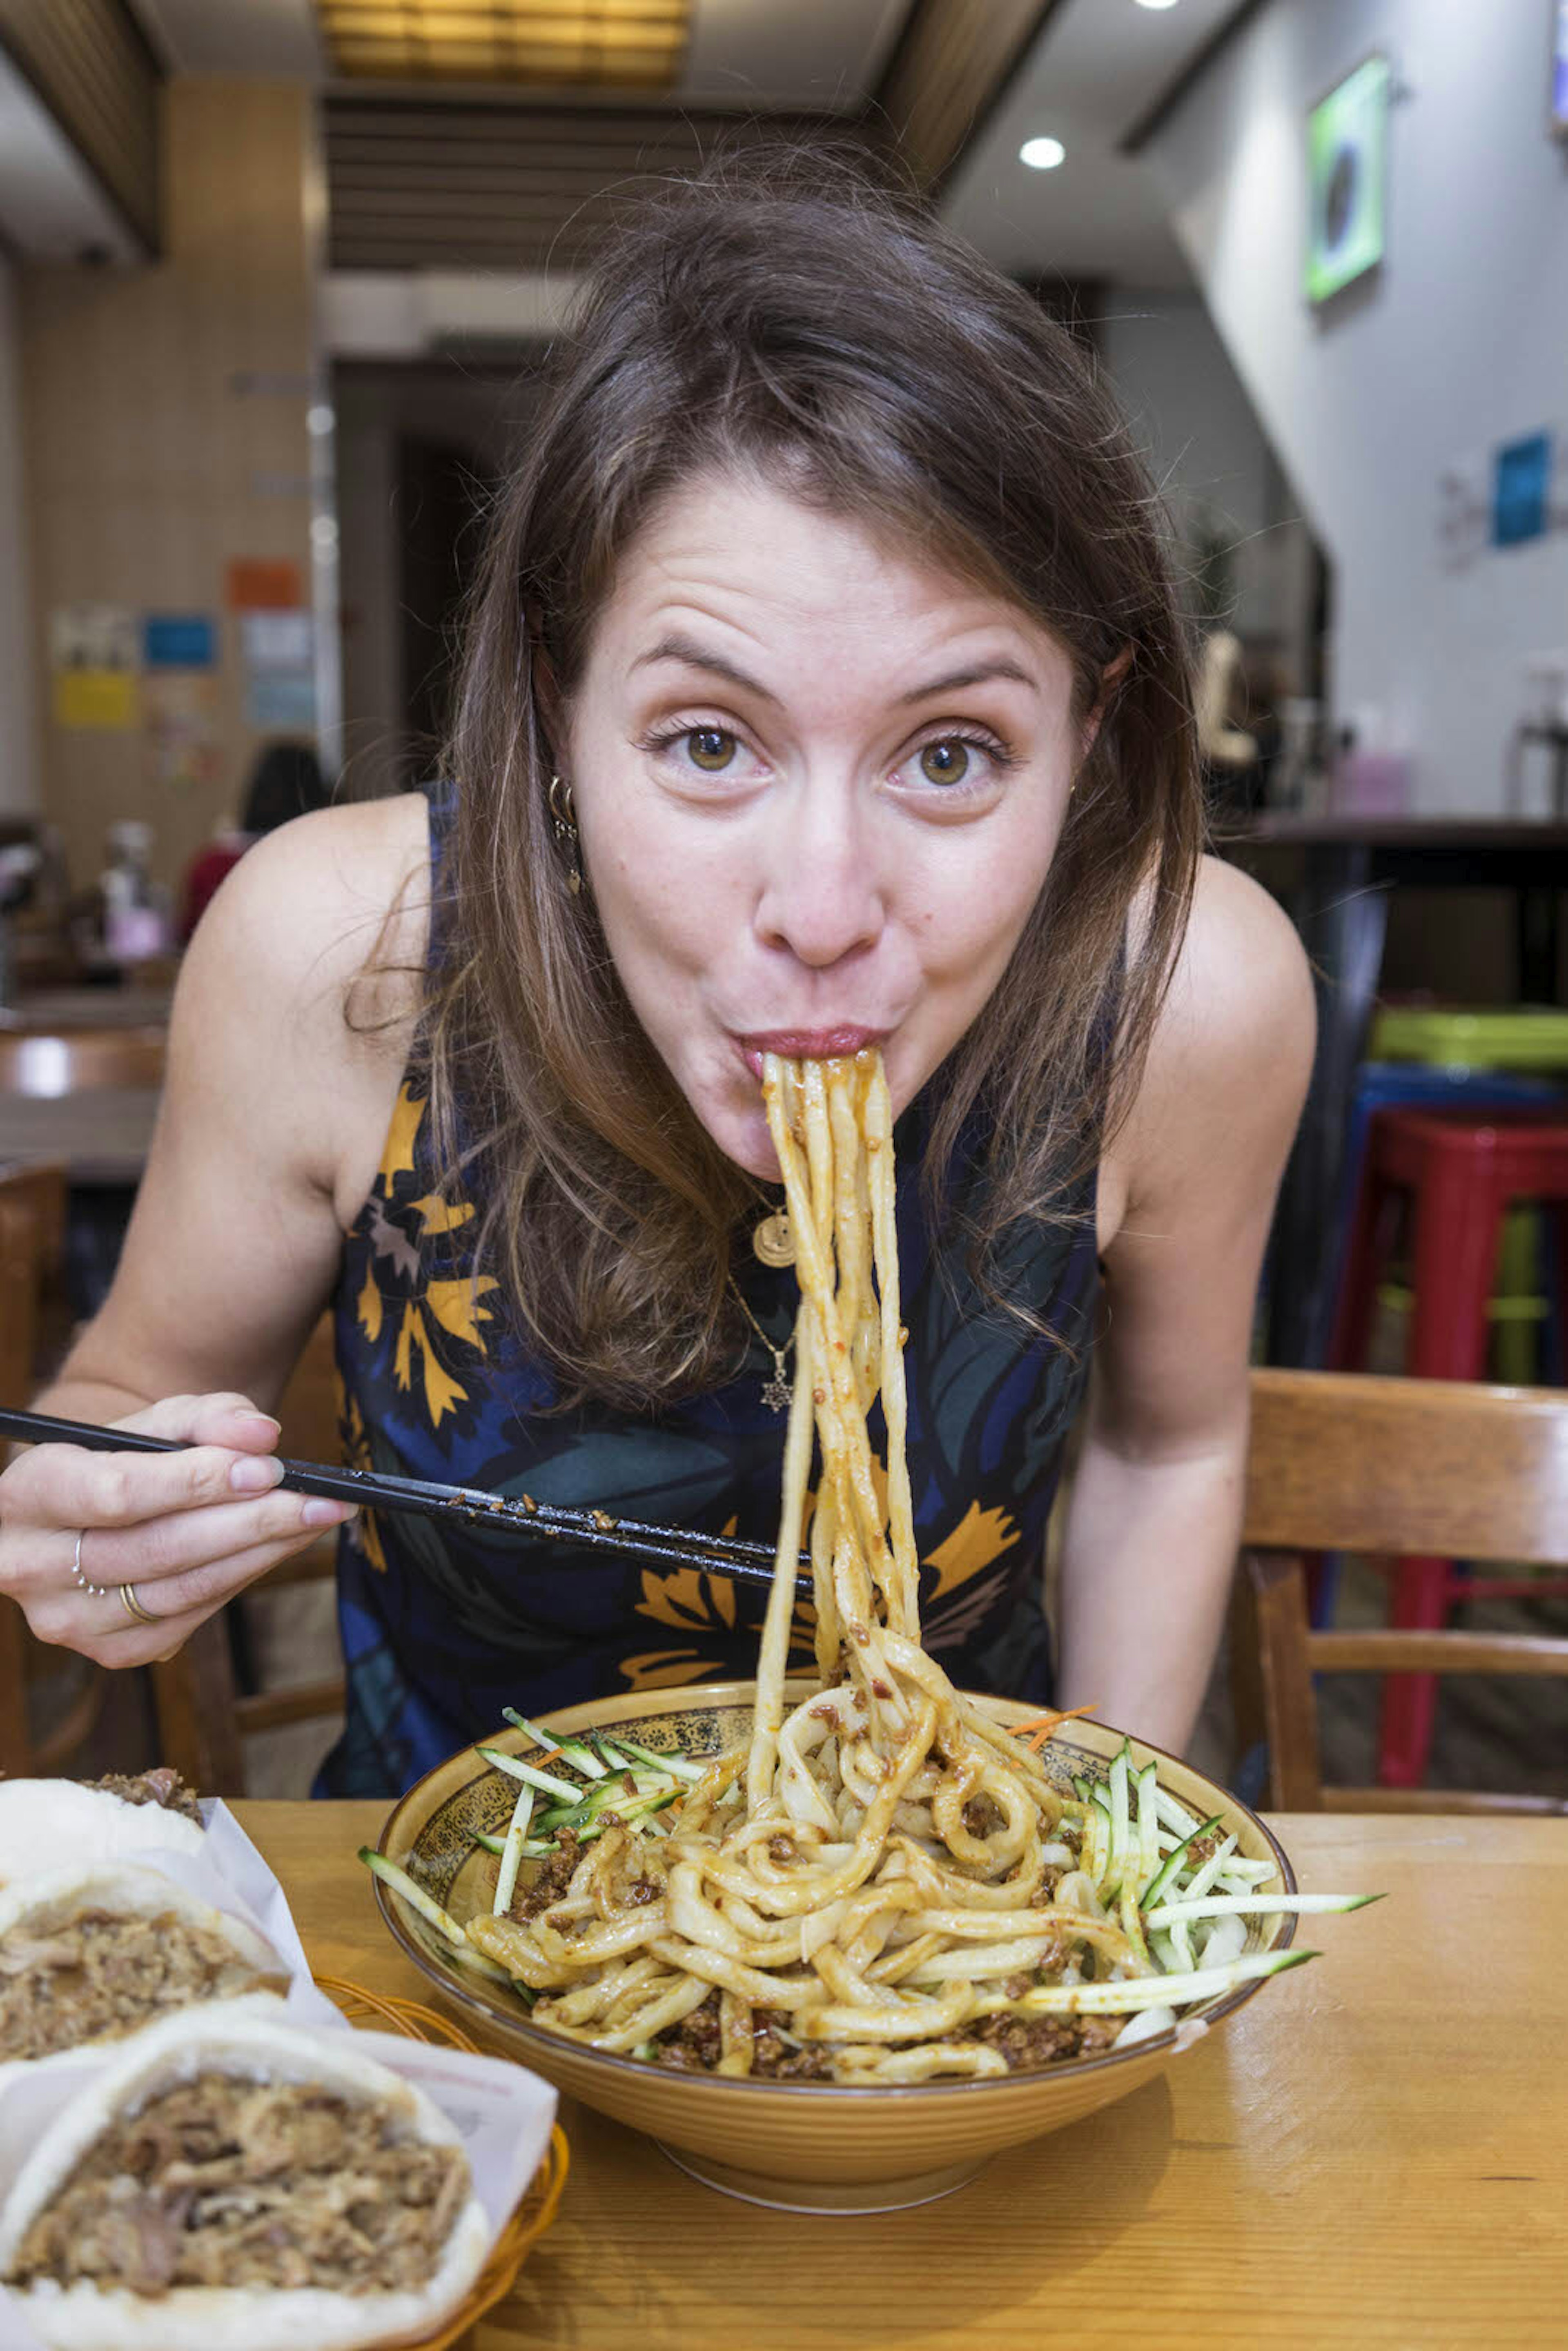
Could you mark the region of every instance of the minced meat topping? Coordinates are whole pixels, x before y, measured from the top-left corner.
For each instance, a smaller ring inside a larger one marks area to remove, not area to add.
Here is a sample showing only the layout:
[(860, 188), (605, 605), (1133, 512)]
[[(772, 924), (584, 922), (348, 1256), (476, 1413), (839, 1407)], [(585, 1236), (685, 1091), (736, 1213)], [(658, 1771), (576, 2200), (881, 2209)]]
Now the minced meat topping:
[[(1011, 2071), (1037, 2070), (1071, 2059), (1095, 2054), (1114, 2043), (1124, 2018), (1030, 2017), (1002, 2011), (976, 2020), (947, 2038), (966, 2044), (977, 2042), (998, 2049)], [(832, 2080), (832, 2044), (818, 2043), (794, 2046), (780, 2029), (785, 2020), (771, 2011), (757, 2010), (753, 2017), (753, 2074), (781, 2080)], [(716, 2070), (723, 2053), (718, 1994), (716, 1991), (652, 2043), (653, 2062), (670, 2070), (701, 2073)], [(1027, 1990), (1030, 1979), (1020, 1978), (1007, 1987), (1015, 1997)]]
[(565, 1896), (577, 1865), (583, 1856), (577, 1830), (566, 1827), (557, 1833), (555, 1851), (541, 1861), (534, 1874), (518, 1886), (508, 1914), (512, 1918), (527, 1920), (538, 1915)]
[(49, 1928), (22, 1920), (0, 1939), (0, 2059), (34, 2059), (93, 2040), (121, 2038), (163, 2011), (283, 1983), (283, 1978), (258, 1972), (222, 1934), (171, 1914), (122, 1917), (90, 1909)]
[(154, 1804), (184, 1816), (199, 1826), (203, 1825), (196, 1796), (172, 1767), (158, 1767), (138, 1775), (110, 1773), (86, 1784), (135, 1805)]
[(418, 2142), (377, 2103), (352, 2102), (311, 2085), (260, 2085), (210, 2072), (162, 2095), (109, 2129), (24, 2238), (6, 2282), (110, 2282), (149, 2297), (179, 2287), (323, 2288), (356, 2294), (419, 2288), (427, 2283), (469, 2192), (469, 2170), (461, 2149)]
[[(797, 2047), (779, 2030), (785, 2021), (777, 2012), (760, 2009), (754, 2011), (752, 2022), (752, 2072), (755, 2076), (772, 2079), (828, 2081), (831, 2079), (831, 2052), (821, 2043)], [(701, 2072), (716, 2070), (723, 2053), (718, 1992), (714, 1991), (693, 2011), (654, 2043), (654, 2062), (674, 2071)]]
[(1013, 2071), (1034, 2070), (1071, 2059), (1096, 2054), (1113, 2044), (1126, 2020), (1121, 2017), (1022, 2016), (1003, 2011), (967, 2023), (960, 2037), (995, 2047)]

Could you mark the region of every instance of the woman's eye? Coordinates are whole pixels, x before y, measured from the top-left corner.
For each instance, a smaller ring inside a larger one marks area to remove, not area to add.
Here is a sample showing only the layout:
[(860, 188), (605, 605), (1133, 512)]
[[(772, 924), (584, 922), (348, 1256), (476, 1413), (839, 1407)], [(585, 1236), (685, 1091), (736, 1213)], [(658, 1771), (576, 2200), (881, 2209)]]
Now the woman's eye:
[(692, 764), (704, 772), (713, 774), (723, 773), (733, 762), (738, 747), (737, 738), (727, 731), (710, 726), (688, 730), (683, 737)]
[(961, 739), (948, 738), (926, 744), (919, 753), (919, 768), (925, 780), (938, 786), (949, 786), (967, 780), (972, 764), (971, 747)]

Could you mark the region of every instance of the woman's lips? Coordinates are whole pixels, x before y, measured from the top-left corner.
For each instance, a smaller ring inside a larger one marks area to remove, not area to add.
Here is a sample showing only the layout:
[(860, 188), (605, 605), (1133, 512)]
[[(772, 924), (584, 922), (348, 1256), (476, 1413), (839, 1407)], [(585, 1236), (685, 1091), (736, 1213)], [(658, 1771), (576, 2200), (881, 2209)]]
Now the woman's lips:
[(842, 1058), (881, 1042), (888, 1031), (845, 1024), (828, 1029), (754, 1032), (739, 1037), (737, 1041), (752, 1075), (761, 1081), (763, 1056), (768, 1053), (792, 1060)]

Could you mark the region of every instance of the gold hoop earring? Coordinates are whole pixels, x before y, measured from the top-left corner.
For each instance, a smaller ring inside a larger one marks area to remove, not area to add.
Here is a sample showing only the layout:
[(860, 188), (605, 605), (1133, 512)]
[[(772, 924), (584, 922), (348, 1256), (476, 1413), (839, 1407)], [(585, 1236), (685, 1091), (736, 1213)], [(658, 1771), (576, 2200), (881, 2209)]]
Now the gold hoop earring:
[(570, 893), (575, 897), (580, 894), (583, 881), (580, 860), (580, 837), (575, 820), (575, 809), (571, 785), (556, 774), (551, 774), (547, 799), (556, 842), (568, 861), (567, 885)]

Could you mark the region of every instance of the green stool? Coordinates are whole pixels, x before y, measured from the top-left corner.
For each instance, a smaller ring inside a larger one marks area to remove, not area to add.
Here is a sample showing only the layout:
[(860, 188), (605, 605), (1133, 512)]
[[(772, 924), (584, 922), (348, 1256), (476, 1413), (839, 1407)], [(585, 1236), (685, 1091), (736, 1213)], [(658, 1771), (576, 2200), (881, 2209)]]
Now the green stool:
[(1543, 1074), (1568, 1072), (1568, 1013), (1549, 1008), (1520, 1007), (1477, 1008), (1392, 1006), (1380, 1008), (1375, 1015), (1365, 1058), (1372, 1061), (1412, 1061), (1440, 1066), (1539, 1071)]

